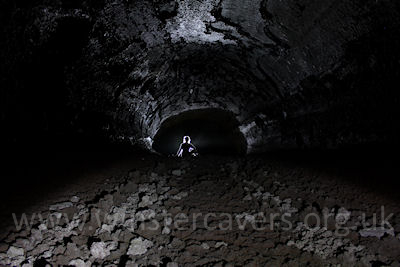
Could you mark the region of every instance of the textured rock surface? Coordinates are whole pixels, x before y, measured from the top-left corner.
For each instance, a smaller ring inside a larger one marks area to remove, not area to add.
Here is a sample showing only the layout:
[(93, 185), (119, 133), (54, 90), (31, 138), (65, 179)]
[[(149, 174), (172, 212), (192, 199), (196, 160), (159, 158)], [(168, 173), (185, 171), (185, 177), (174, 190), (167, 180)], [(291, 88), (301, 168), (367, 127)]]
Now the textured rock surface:
[[(19, 230), (10, 225), (0, 241), (0, 265), (34, 265), (43, 264), (85, 266), (101, 265), (108, 266), (188, 266), (201, 265), (224, 266), (243, 266), (249, 264), (256, 266), (374, 266), (378, 262), (384, 266), (398, 266), (400, 262), (400, 237), (399, 204), (391, 197), (397, 197), (366, 187), (360, 187), (338, 175), (295, 164), (281, 163), (256, 157), (247, 159), (205, 158), (195, 161), (179, 161), (147, 155), (144, 159), (132, 160), (123, 172), (121, 168), (111, 168), (110, 172), (99, 171), (104, 176), (92, 175), (94, 180), (82, 179), (76, 187), (58, 193), (27, 213), (29, 224), (19, 223)], [(72, 205), (75, 211), (49, 211), (49, 206), (66, 201), (76, 195), (80, 200)], [(374, 227), (374, 221), (381, 223), (381, 206), (383, 206), (387, 222), (382, 229)], [(153, 203), (140, 207), (147, 195), (152, 197)], [(1, 221), (13, 223), (8, 213)], [(172, 174), (178, 167), (184, 174), (177, 176)], [(43, 216), (31, 217), (32, 212), (39, 213)], [(20, 222), (22, 214), (17, 214), (16, 219)], [(321, 218), (320, 225), (316, 222), (315, 217)]]
[(391, 142), (397, 140), (398, 132), (391, 126), (399, 120), (398, 108), (399, 96), (395, 88), (399, 81), (399, 1), (382, 1), (288, 0), (247, 0), (121, 1), (59, 1), (12, 2), (2, 3), (0, 54), (3, 97), (1, 108), (1, 120), (7, 131), (1, 134), (22, 140), (26, 137), (25, 129), (32, 129), (32, 133), (65, 131), (69, 130), (119, 141), (149, 146), (164, 120), (185, 111), (206, 108), (217, 108), (234, 114), (247, 141), (249, 152), (281, 147), (332, 147), (380, 140)]
[(148, 240), (144, 240), (143, 238), (139, 237), (140, 238), (136, 238), (131, 241), (130, 246), (127, 253), (129, 255), (135, 256), (138, 255), (142, 255), (146, 253), (148, 249), (152, 247), (153, 245), (153, 243), (152, 242)]

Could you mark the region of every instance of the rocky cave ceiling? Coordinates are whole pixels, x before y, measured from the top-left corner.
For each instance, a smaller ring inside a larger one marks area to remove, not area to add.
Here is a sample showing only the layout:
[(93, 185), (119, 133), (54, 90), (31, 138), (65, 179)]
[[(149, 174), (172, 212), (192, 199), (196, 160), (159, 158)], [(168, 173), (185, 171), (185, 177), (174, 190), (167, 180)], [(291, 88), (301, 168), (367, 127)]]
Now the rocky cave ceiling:
[[(230, 113), (235, 117), (247, 143), (249, 153), (279, 147), (329, 147), (380, 140), (393, 140), (398, 133), (391, 126), (398, 121), (398, 95), (394, 85), (399, 79), (399, 1), (299, 0), (163, 0), (43, 1), (28, 1), (10, 1), (1, 4), (2, 15), (1, 66), (3, 88), (2, 119), (11, 131), (21, 131), (25, 121), (30, 121), (30, 129), (41, 130), (72, 128), (76, 131), (101, 135), (113, 140), (149, 146), (165, 120), (190, 110), (205, 109), (219, 109)], [(14, 126), (16, 117), (20, 123)]]

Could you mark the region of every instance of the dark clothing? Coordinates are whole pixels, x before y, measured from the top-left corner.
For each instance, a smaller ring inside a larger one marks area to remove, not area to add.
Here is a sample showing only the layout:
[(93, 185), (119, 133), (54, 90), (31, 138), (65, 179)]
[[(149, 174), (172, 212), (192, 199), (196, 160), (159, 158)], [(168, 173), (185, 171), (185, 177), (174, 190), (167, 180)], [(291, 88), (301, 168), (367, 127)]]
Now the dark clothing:
[(178, 153), (182, 150), (182, 155), (180, 156), (185, 157), (190, 156), (193, 154), (191, 153), (196, 153), (196, 147), (189, 143), (182, 143), (179, 148)]

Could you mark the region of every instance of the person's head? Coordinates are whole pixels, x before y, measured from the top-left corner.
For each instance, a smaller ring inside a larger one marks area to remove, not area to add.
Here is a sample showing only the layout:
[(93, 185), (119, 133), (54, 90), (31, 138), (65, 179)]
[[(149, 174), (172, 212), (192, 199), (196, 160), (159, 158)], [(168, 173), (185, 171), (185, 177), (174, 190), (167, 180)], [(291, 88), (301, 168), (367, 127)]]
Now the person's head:
[(188, 136), (184, 136), (183, 138), (183, 142), (186, 143), (190, 143), (191, 141), (190, 137)]

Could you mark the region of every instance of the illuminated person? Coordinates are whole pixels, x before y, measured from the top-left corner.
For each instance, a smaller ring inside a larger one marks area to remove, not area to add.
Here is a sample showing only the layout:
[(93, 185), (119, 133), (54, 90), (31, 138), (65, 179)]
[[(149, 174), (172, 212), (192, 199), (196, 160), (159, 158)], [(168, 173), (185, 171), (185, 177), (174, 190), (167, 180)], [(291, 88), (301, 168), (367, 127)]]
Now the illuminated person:
[(189, 136), (184, 136), (183, 138), (183, 142), (180, 146), (178, 150), (177, 155), (178, 157), (197, 156), (197, 151), (196, 147), (192, 144), (191, 145), (191, 140)]

